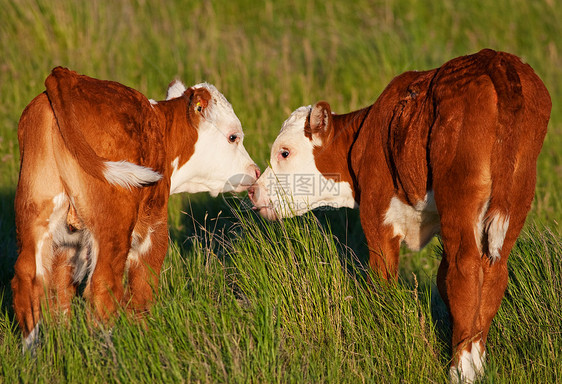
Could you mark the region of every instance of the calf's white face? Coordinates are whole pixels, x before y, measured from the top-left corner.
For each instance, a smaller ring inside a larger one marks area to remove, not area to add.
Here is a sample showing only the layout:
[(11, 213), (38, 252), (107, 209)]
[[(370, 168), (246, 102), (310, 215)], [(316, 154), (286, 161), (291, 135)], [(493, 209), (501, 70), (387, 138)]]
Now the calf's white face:
[(264, 217), (271, 220), (303, 214), (309, 210), (324, 206), (337, 207), (356, 207), (350, 183), (339, 181), (341, 176), (336, 174), (324, 175), (317, 169), (313, 152), (315, 147), (323, 144), (313, 135), (311, 139), (305, 135), (304, 128), (307, 119), (313, 109), (309, 106), (297, 108), (284, 123), (278, 136), (274, 142), (271, 150), (270, 165), (248, 192), (255, 208)]
[[(241, 192), (251, 186), (259, 176), (259, 169), (249, 155), (243, 145), (244, 136), (241, 124), (232, 107), (223, 95), (212, 85), (204, 83), (194, 86), (194, 88), (206, 88), (212, 96), (208, 106), (203, 110), (202, 115), (198, 128), (198, 136), (193, 155), (185, 164), (178, 164), (178, 157), (173, 161), (170, 194), (184, 192), (192, 193), (208, 192), (214, 197), (222, 192)], [(184, 86), (176, 82), (171, 85), (168, 91), (167, 100), (182, 95), (185, 90)]]

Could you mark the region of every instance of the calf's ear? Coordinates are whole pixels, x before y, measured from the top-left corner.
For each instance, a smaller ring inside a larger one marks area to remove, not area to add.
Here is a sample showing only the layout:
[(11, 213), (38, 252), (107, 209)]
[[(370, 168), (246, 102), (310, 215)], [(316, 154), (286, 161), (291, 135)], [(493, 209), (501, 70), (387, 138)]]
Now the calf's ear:
[(198, 88), (189, 90), (193, 91), (189, 94), (185, 93), (188, 97), (188, 106), (187, 110), (188, 116), (192, 122), (199, 122), (197, 120), (202, 118), (205, 119), (209, 116), (208, 111), (210, 106), (211, 96), (210, 92), (205, 88)]
[(332, 126), (332, 115), (330, 106), (327, 102), (321, 101), (313, 106), (305, 124), (304, 132), (306, 137), (313, 141), (314, 145), (320, 146), (322, 145), (331, 139), (333, 129)]

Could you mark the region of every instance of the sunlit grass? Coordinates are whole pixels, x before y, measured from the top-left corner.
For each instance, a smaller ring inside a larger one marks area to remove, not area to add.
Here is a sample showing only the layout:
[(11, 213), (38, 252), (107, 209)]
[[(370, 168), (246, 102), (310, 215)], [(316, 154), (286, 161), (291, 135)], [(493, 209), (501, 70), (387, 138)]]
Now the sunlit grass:
[(24, 106), (44, 89), (43, 82), (53, 66), (62, 65), (94, 77), (118, 81), (156, 99), (163, 99), (168, 82), (177, 77), (189, 85), (205, 81), (215, 84), (231, 102), (245, 129), (245, 147), (263, 169), (269, 157), (269, 147), (283, 122), (295, 108), (326, 99), (338, 114), (371, 104), (393, 77), (404, 71), (431, 69), (454, 57), (489, 47), (519, 55), (536, 70), (553, 96), (552, 120), (538, 164), (537, 192), (525, 231), (511, 255), (508, 292), (491, 328), (486, 383), (560, 382), (562, 376), (561, 263), (562, 195), (562, 91), (562, 7), (555, 1), (502, 0), (482, 5), (469, 0), (429, 2), (404, 0), (339, 2), (313, 1), (103, 1), (0, 0), (3, 18), (0, 27), (0, 325), (1, 382), (388, 382), (392, 383), (445, 382), (450, 356), (448, 315), (434, 285), (439, 256), (438, 240), (418, 254), (403, 249), (398, 283), (366, 285), (366, 247), (356, 210), (323, 211), (271, 224), (238, 207), (238, 200), (212, 199), (206, 195), (174, 196), (170, 203), (170, 249), (162, 272), (158, 300), (144, 326), (122, 316), (111, 330), (97, 328), (87, 321), (88, 306), (77, 297), (69, 325), (52, 319), (42, 328), (41, 345), (34, 356), (21, 353), (21, 338), (12, 314), (10, 284), (16, 252), (13, 201), (19, 166), (16, 125)]
[[(158, 301), (143, 325), (122, 316), (111, 329), (95, 327), (86, 320), (88, 310), (80, 298), (75, 301), (70, 324), (48, 319), (42, 329), (41, 344), (34, 357), (21, 353), (20, 337), (7, 313), (0, 316), (2, 371), (6, 379), (19, 377), (23, 380), (114, 382), (130, 381), (203, 382), (373, 382), (445, 382), (450, 355), (448, 315), (433, 285), (418, 286), (416, 276), (410, 282), (400, 279), (395, 283), (365, 282), (366, 273), (350, 250), (311, 214), (277, 223), (266, 223), (250, 214), (237, 212), (238, 223), (215, 233), (212, 226), (199, 227), (198, 235), (189, 239), (187, 248), (173, 241), (163, 269)], [(491, 330), (489, 340), (490, 368), (486, 378), (495, 382), (556, 382), (561, 373), (562, 292), (559, 278), (562, 252), (559, 237), (546, 230), (531, 229), (517, 244), (511, 258), (510, 283), (506, 297)]]

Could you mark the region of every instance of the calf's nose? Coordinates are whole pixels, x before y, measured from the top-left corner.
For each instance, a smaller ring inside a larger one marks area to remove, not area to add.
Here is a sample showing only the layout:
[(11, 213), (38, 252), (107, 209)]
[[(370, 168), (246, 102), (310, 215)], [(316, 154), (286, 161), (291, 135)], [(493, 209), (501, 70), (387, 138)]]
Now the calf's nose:
[(254, 163), (254, 168), (256, 180), (260, 177), (261, 173), (260, 168), (255, 164)]
[[(252, 184), (254, 185), (250, 186), (248, 190), (247, 189), (248, 196), (251, 202), (254, 204), (257, 202), (254, 200), (256, 195), (256, 184)], [(259, 169), (257, 172), (259, 173)]]

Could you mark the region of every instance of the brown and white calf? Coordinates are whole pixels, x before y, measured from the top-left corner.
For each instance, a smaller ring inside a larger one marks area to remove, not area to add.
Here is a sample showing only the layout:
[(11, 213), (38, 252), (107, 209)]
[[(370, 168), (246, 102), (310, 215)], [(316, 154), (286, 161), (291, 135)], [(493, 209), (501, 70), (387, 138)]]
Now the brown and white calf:
[[(122, 303), (135, 312), (148, 310), (168, 245), (167, 212), (168, 196), (173, 193), (208, 191), (214, 196), (221, 192), (246, 190), (259, 176), (259, 170), (244, 148), (241, 123), (225, 97), (212, 85), (200, 84), (187, 89), (178, 80), (170, 85), (166, 101), (157, 102), (149, 100), (137, 91), (115, 82), (93, 79), (62, 68), (55, 68), (45, 82), (46, 89), (29, 104), (21, 116), (18, 132), (21, 166), (15, 201), (16, 221), (19, 253), (12, 282), (15, 313), (24, 337), (24, 347), (29, 347), (36, 339), (42, 303), (66, 313), (80, 281), (86, 281), (84, 295), (91, 303), (97, 318), (107, 320)], [(126, 272), (128, 284), (126, 292), (122, 282)]]
[(333, 115), (327, 102), (297, 109), (285, 122), (271, 150), (270, 166), (249, 191), (256, 210), (269, 219), (301, 214), (317, 206), (359, 207), (362, 226), (368, 243), (370, 266), (385, 279), (397, 277), (400, 242), (404, 241), (412, 249), (419, 250), (436, 234), (440, 234), (445, 251), (437, 275), (438, 288), (450, 311), (453, 327), (452, 344), (454, 353), (450, 372), (452, 381), (471, 382), (483, 372), (485, 345), (491, 322), (500, 305), (508, 280), (507, 259), (526, 218), (533, 198), (536, 180), (536, 161), (546, 133), (551, 107), (551, 100), (546, 88), (531, 68), (511, 54), (485, 50), (476, 54), (455, 59), (434, 70), (403, 73), (391, 82), (372, 106), (343, 115)]

